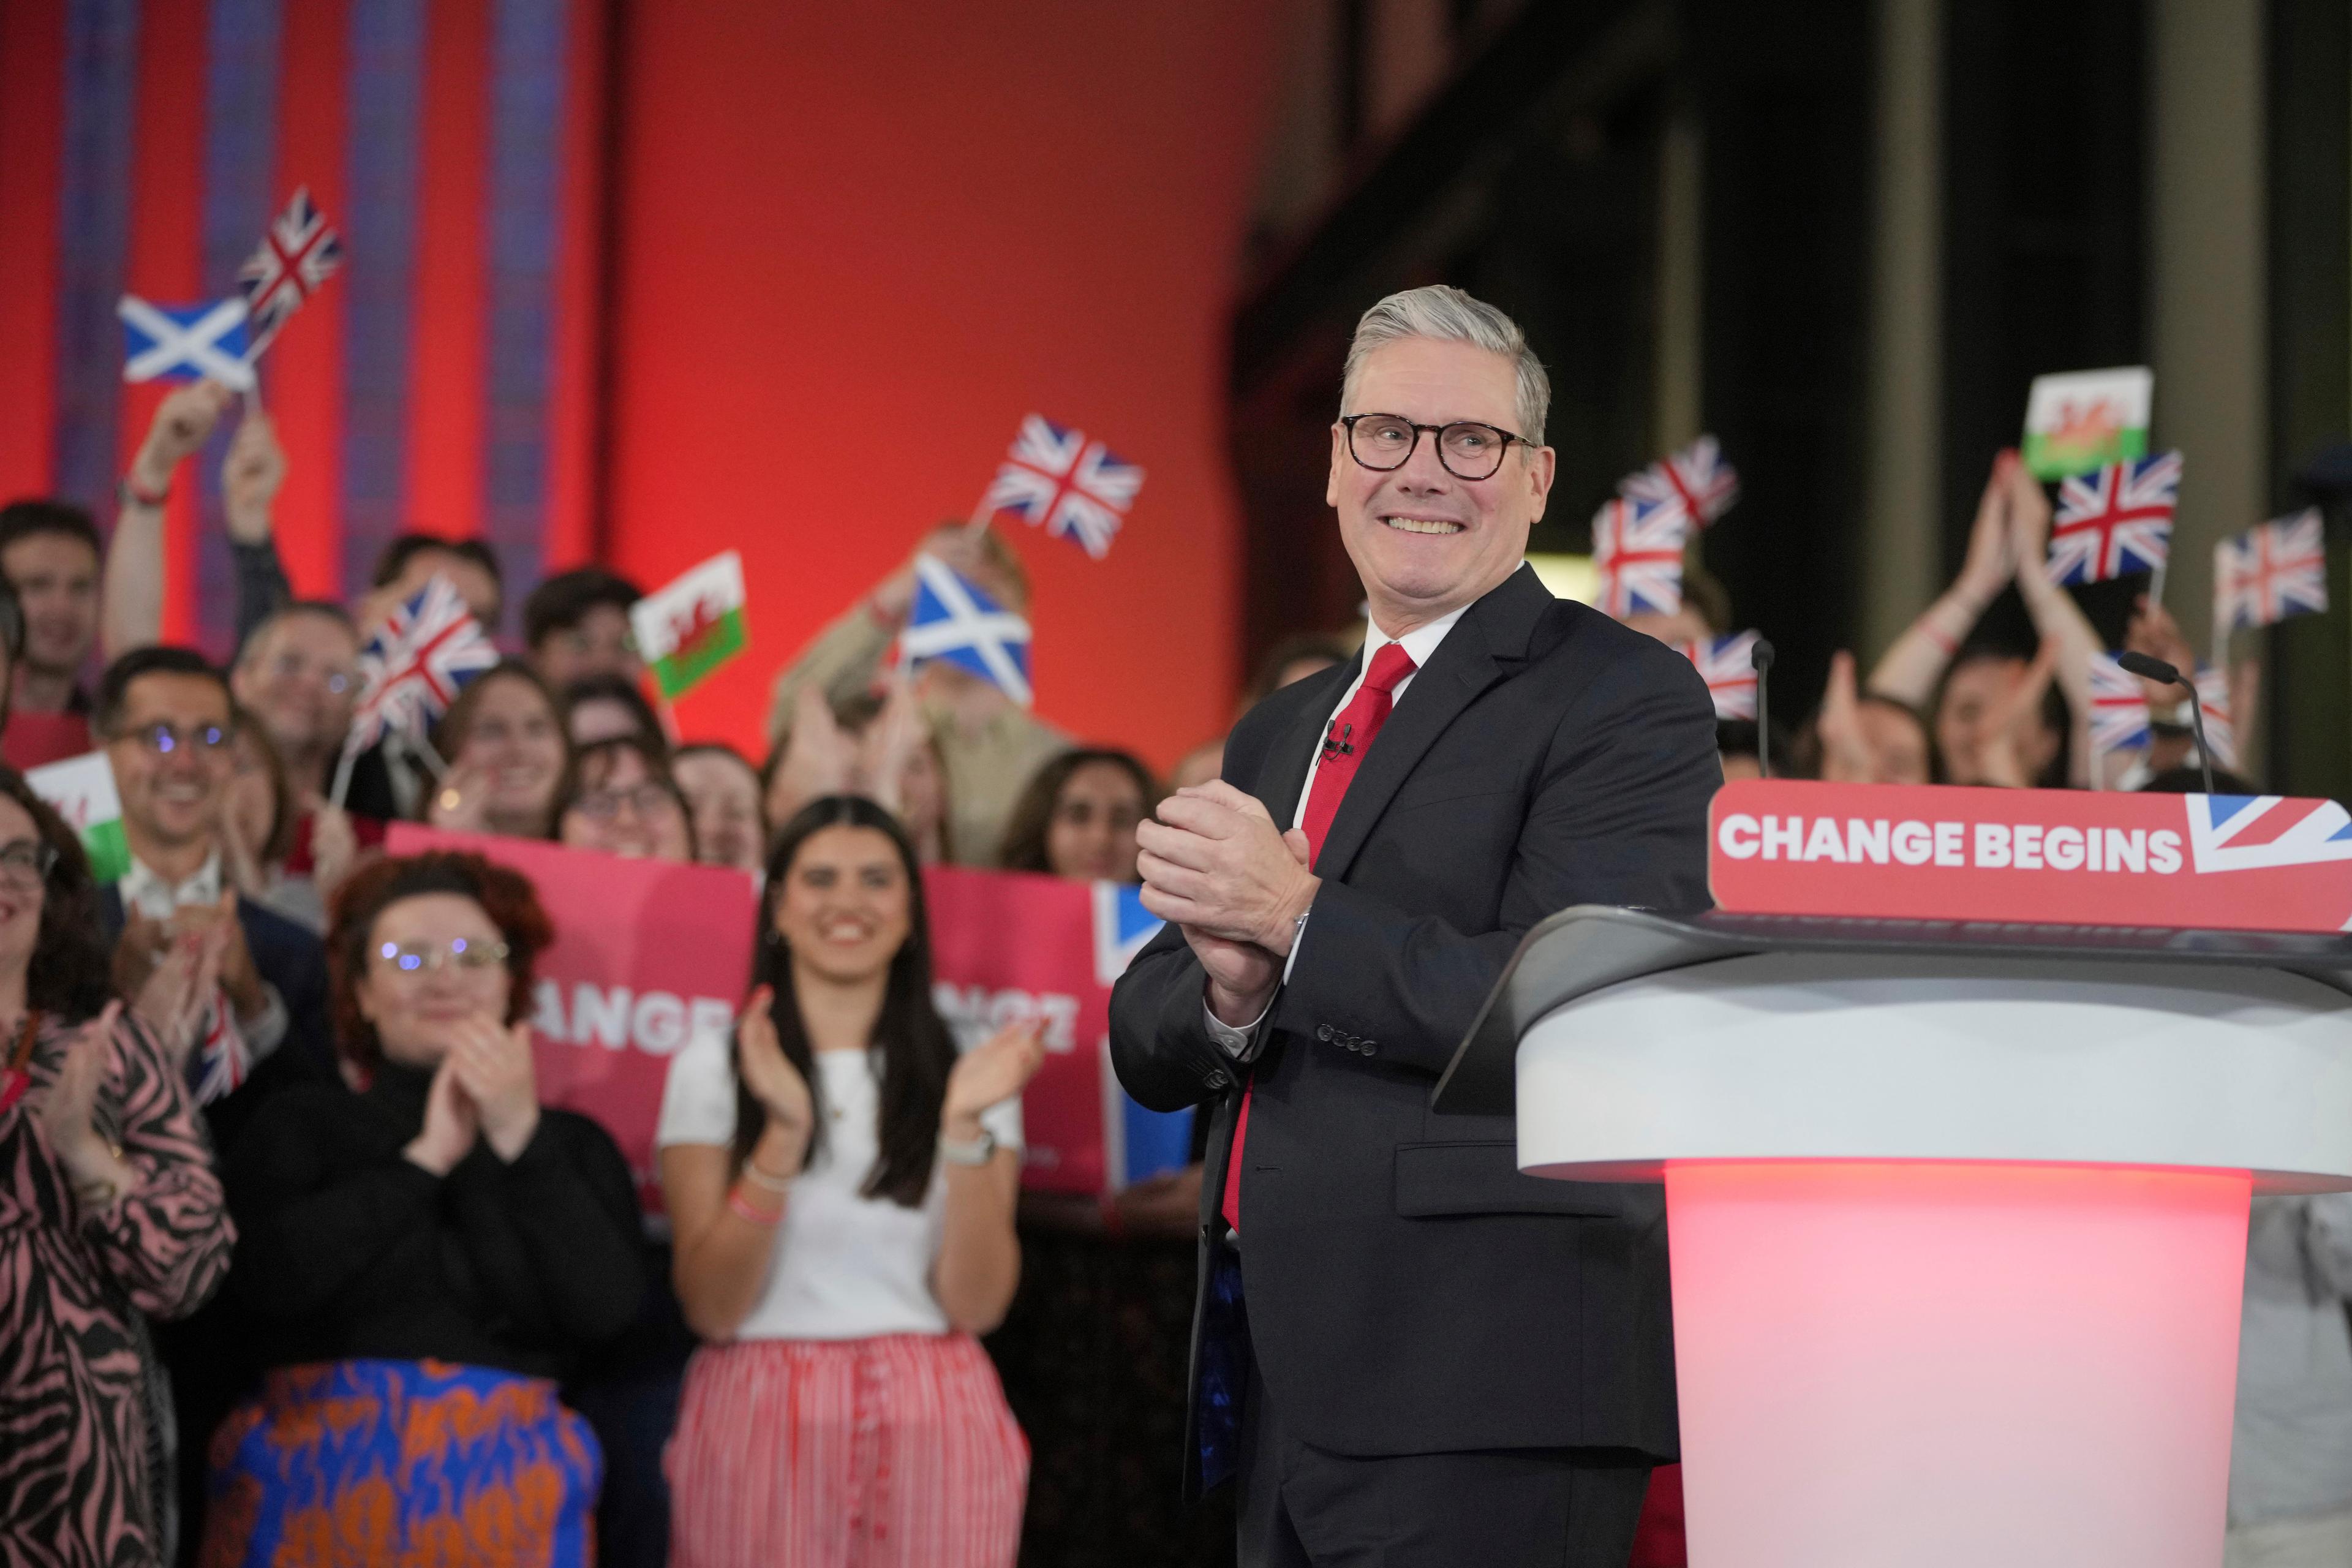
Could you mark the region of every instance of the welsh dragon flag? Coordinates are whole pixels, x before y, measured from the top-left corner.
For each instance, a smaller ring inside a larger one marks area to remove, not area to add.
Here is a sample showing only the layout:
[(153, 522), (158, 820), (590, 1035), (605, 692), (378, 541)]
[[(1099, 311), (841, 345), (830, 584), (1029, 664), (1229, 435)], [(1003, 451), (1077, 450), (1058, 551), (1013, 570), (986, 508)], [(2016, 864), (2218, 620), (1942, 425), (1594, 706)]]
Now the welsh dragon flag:
[(746, 593), (740, 552), (730, 549), (704, 562), (639, 601), (631, 611), (632, 629), (641, 655), (653, 673), (664, 700), (676, 700), (749, 646), (744, 613)]
[(92, 879), (101, 884), (117, 880), (129, 870), (131, 858), (121, 822), (121, 805), (108, 755), (101, 750), (34, 768), (25, 775), (27, 786), (54, 808), (79, 837), (89, 860)]

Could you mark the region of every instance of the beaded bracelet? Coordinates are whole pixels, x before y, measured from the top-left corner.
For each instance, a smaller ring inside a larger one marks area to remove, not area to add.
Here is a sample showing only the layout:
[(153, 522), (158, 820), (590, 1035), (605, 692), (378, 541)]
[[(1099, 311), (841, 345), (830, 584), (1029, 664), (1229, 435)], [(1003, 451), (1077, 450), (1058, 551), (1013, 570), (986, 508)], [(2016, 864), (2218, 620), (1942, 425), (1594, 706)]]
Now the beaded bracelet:
[(782, 1216), (782, 1210), (772, 1215), (765, 1213), (745, 1201), (738, 1190), (730, 1188), (727, 1196), (727, 1207), (739, 1217), (750, 1223), (763, 1226), (772, 1227), (779, 1224)]

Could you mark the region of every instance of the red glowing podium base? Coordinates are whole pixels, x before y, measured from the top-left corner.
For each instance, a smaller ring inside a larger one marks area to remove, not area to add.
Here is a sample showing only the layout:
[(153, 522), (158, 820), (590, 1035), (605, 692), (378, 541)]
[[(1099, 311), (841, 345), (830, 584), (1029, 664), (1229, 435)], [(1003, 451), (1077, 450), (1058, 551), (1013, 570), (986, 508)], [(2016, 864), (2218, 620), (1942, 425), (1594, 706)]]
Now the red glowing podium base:
[(1568, 911), (1533, 933), (1437, 1092), (1439, 1110), (1517, 1110), (1521, 1168), (1562, 1178), (1665, 1184), (1687, 1535), (1692, 1568), (2217, 1567), (2222, 1552), (2244, 1245), (2252, 1194), (2352, 1187), (2352, 949), (2340, 937), (1913, 925), (1711, 915), (1686, 921), (1597, 908)]

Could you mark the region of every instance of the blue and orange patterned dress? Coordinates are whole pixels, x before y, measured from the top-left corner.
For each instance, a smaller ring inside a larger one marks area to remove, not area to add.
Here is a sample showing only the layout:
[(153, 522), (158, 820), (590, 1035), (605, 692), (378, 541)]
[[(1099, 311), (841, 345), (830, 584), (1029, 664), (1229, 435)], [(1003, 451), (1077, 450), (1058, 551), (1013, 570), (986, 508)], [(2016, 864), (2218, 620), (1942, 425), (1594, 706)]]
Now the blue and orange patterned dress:
[(403, 1157), (423, 1123), (428, 1073), (386, 1065), (362, 1095), (322, 1088), (289, 1090), (257, 1112), (227, 1164), (229, 1200), (244, 1236), (231, 1288), (268, 1332), (273, 1363), (260, 1397), (238, 1409), (215, 1437), (203, 1559), (207, 1567), (583, 1568), (593, 1560), (593, 1516), (603, 1465), (593, 1432), (558, 1396), (558, 1383), (585, 1350), (630, 1324), (643, 1287), (639, 1216), (632, 1178), (611, 1138), (585, 1117), (545, 1110), (530, 1142), (509, 1163), (482, 1142), (446, 1176), (435, 1176)]
[(117, 1027), (94, 1121), (142, 1178), (137, 1187), (95, 1213), (83, 1210), (39, 1123), (40, 1110), (79, 1029), (61, 1021), (43, 1021), (26, 1067), (31, 1085), (0, 1111), (0, 1564), (56, 1568), (162, 1563), (171, 1550), (171, 1479), (153, 1412), (161, 1376), (147, 1350), (142, 1317), (173, 1318), (195, 1310), (226, 1273), (234, 1237), (201, 1119), (160, 1046), (142, 1027), (126, 1020)]

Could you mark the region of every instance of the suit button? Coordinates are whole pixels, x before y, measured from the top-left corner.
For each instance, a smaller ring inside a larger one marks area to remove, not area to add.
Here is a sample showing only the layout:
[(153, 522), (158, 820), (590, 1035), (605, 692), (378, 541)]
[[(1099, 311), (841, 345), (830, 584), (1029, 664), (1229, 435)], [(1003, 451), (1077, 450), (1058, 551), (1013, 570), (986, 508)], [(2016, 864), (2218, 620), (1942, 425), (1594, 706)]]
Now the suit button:
[(1376, 1042), (1368, 1039), (1362, 1042), (1360, 1048), (1362, 1053), (1369, 1057), (1376, 1054)]
[(1230, 1074), (1223, 1069), (1214, 1069), (1207, 1076), (1206, 1082), (1211, 1089), (1222, 1090), (1231, 1086), (1234, 1081)]
[(1328, 1024), (1318, 1026), (1317, 1037), (1319, 1041), (1328, 1042), (1334, 1038), (1334, 1031)]

